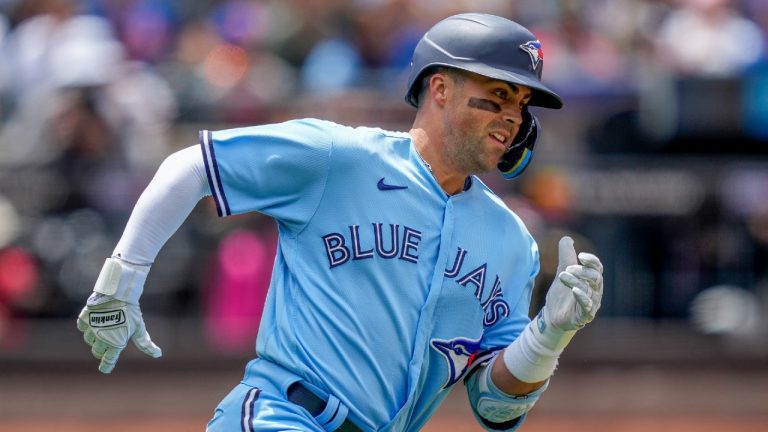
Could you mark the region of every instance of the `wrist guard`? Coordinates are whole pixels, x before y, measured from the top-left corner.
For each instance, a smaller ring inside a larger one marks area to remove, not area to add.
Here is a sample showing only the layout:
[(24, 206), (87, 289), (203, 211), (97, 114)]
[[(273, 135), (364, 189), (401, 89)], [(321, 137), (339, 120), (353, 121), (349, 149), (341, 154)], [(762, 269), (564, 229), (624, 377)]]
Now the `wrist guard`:
[(96, 282), (93, 291), (130, 304), (138, 304), (150, 267), (149, 265), (140, 265), (128, 263), (118, 258), (112, 257), (107, 258)]

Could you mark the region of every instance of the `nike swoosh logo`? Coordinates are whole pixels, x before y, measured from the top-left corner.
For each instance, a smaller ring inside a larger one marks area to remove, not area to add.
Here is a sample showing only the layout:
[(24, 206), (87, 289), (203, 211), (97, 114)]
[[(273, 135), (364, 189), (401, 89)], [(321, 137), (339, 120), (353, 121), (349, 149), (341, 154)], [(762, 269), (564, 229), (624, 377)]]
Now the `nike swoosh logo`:
[(391, 185), (384, 182), (385, 178), (383, 177), (378, 181), (377, 185), (378, 189), (383, 191), (390, 190), (395, 190), (406, 189), (409, 187), (405, 186)]

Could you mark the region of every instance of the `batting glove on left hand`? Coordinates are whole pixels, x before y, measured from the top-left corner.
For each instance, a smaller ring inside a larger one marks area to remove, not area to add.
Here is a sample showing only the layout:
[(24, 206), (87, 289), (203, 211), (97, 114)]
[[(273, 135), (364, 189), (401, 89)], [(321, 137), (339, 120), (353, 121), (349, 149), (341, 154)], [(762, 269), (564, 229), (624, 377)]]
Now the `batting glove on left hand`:
[(129, 264), (115, 258), (109, 258), (105, 263), (92, 294), (77, 319), (77, 329), (83, 333), (84, 341), (92, 348), (92, 354), (101, 361), (98, 369), (106, 375), (112, 371), (122, 351), (131, 339), (142, 352), (155, 358), (160, 357), (162, 353), (161, 349), (153, 343), (146, 329), (138, 302), (149, 267)]
[(545, 304), (533, 323), (533, 332), (536, 338), (543, 347), (551, 350), (555, 355), (559, 355), (577, 331), (593, 320), (601, 304), (603, 289), (602, 265), (600, 261), (595, 255), (587, 253), (580, 253), (577, 258), (571, 237), (565, 236), (559, 241), (559, 264), (557, 270), (557, 275), (546, 296)]
[(546, 303), (542, 310), (542, 315), (546, 325), (550, 325), (562, 331), (574, 331), (580, 329), (593, 320), (601, 305), (603, 289), (602, 265), (600, 261), (595, 255), (587, 253), (581, 253), (577, 256), (571, 238), (566, 236), (559, 241), (559, 262), (556, 279), (552, 284), (546, 296)]
[(593, 320), (601, 304), (603, 289), (602, 265), (596, 256), (584, 252), (577, 256), (571, 238), (566, 236), (559, 241), (559, 263), (556, 277), (547, 294), (545, 304), (538, 316), (528, 324), (519, 337), (505, 350), (503, 359), (508, 370), (517, 378), (525, 382), (534, 383), (547, 379), (555, 370), (558, 358), (577, 330)]

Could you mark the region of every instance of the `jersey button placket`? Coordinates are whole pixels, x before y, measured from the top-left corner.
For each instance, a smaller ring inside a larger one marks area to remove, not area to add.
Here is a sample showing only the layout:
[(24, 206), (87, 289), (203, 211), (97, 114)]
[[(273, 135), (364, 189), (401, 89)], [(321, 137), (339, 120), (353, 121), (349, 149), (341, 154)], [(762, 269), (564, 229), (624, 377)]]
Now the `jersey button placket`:
[(454, 224), (453, 202), (449, 199), (445, 203), (437, 257), (433, 270), (427, 299), (421, 310), (415, 343), (415, 347), (424, 347), (423, 350), (416, 349), (410, 363), (409, 394), (407, 403), (396, 417), (391, 424), (393, 424), (412, 411), (415, 401), (414, 396), (417, 392), (418, 387), (423, 384), (420, 381), (424, 360), (430, 348), (429, 340), (432, 336), (435, 319), (436, 308), (444, 283), (444, 275), (450, 253)]

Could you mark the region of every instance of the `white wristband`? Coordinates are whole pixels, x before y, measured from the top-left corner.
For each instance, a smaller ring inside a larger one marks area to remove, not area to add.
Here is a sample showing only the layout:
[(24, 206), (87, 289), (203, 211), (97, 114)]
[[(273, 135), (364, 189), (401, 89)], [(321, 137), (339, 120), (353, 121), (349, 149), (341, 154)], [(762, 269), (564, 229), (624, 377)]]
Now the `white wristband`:
[(137, 304), (142, 292), (150, 267), (149, 265), (139, 265), (128, 263), (118, 258), (107, 258), (96, 282), (93, 291), (102, 294), (124, 301), (130, 304)]
[(510, 373), (523, 382), (534, 383), (546, 380), (553, 374), (557, 366), (558, 359), (564, 348), (573, 337), (576, 331), (563, 331), (549, 324), (545, 316), (545, 307), (534, 320), (529, 323), (518, 338), (506, 348), (503, 354), (504, 363)]
[(575, 334), (576, 330), (565, 331), (551, 324), (551, 321), (548, 316), (548, 310), (545, 305), (530, 324), (532, 333), (538, 342), (544, 347), (554, 352), (559, 356), (565, 347), (571, 340)]

